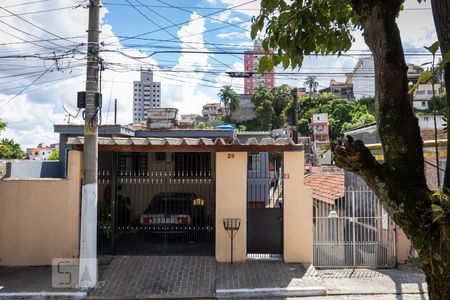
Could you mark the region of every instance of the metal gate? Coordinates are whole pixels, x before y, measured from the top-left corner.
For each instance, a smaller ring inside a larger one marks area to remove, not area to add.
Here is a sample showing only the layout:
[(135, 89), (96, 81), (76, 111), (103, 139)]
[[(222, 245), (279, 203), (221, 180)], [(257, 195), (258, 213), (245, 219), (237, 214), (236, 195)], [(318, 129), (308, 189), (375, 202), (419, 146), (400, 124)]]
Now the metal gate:
[(247, 246), (248, 258), (281, 258), (283, 251), (283, 200), (282, 153), (272, 153), (262, 152), (260, 153), (249, 153), (248, 157), (247, 180)]
[(394, 267), (396, 262), (394, 224), (382, 207), (380, 201), (370, 189), (365, 188), (354, 190), (346, 190), (344, 197), (338, 198), (331, 202), (325, 202), (314, 199), (314, 218), (313, 264), (317, 267)]
[(212, 153), (178, 153), (154, 152), (150, 153), (102, 153), (99, 157), (99, 206), (98, 229), (99, 253), (106, 253), (126, 255), (214, 255), (215, 199), (214, 158)]

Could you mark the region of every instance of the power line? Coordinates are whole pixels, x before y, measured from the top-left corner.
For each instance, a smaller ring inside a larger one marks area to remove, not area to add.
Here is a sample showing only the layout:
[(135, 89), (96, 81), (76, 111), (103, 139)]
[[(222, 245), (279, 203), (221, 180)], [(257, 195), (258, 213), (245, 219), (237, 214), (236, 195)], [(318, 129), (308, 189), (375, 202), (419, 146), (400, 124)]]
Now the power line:
[[(258, 0), (251, 0), (244, 3), (227, 8), (196, 18), (186, 21), (182, 22), (169, 26), (165, 27), (165, 29), (169, 29), (177, 26), (186, 24), (192, 21), (198, 20), (205, 17), (220, 13), (224, 11), (231, 10), (235, 8), (243, 6), (254, 2)], [(156, 29), (158, 30), (154, 30), (147, 32), (142, 33), (134, 36), (125, 38), (121, 40), (118, 41), (122, 42), (131, 39), (144, 36), (150, 34), (155, 33), (161, 31), (161, 29)], [(110, 45), (112, 43), (110, 43), (106, 45)]]
[[(248, 32), (251, 30), (244, 28), (243, 28), (232, 23), (227, 21), (218, 19), (210, 16), (203, 16), (206, 18), (221, 22), (237, 28), (242, 29)], [(161, 0), (156, 0), (156, 1), (171, 7), (185, 12), (192, 13), (194, 12), (191, 10), (170, 4), (165, 2)]]
[[(21, 13), (15, 14), (18, 16), (26, 15), (30, 15), (34, 14), (50, 12), (64, 10), (69, 9), (73, 9), (73, 7), (71, 6), (67, 7), (64, 7), (49, 9), (37, 11), (34, 11)], [(0, 18), (4, 18), (9, 17), (12, 15), (2, 15)]]
[(54, 64), (48, 68), (43, 72), (35, 79), (29, 84), (27, 85), (21, 90), (17, 93), (11, 98), (3, 105), (1, 106), (0, 110), (4, 108), (10, 103), (18, 96), (24, 92), (25, 91), (42, 77), (49, 71), (52, 69), (55, 64)]
[[(38, 42), (55, 41), (60, 40), (62, 39), (61, 38), (51, 38), (53, 39), (41, 39), (29, 41), (16, 42), (0, 43), (0, 46), (10, 45), (23, 44), (34, 43)], [(84, 39), (88, 36), (85, 35), (83, 36), (74, 36), (66, 37), (62, 38), (63, 39), (65, 40), (68, 39)]]
[[(178, 39), (177, 37), (172, 34), (167, 30), (163, 28), (152, 20), (146, 16), (138, 9), (134, 6), (132, 7), (139, 11), (138, 12), (155, 25), (163, 30), (171, 36), (176, 39)], [(165, 20), (173, 25), (175, 25), (176, 24), (167, 18), (161, 15), (152, 9), (147, 7), (146, 8), (152, 12)], [(213, 60), (227, 67), (229, 67), (228, 65), (221, 61), (213, 57), (209, 57)], [(185, 43), (189, 48), (194, 49), (195, 49), (193, 46), (188, 43)], [(137, 0), (135, 1), (141, 4), (143, 4), (138, 0)], [(124, 0), (126, 1), (131, 4), (129, 1), (130, 0)], [(191, 34), (189, 31), (185, 30), (187, 32), (190, 34)]]
[(22, 6), (38, 3), (47, 2), (52, 0), (39, 0), (37, 1), (32, 1), (16, 4), (7, 6), (3, 6), (6, 8)]
[(43, 31), (49, 34), (58, 38), (63, 39), (69, 42), (74, 43), (74, 42), (64, 38), (45, 29), (31, 22), (16, 14), (5, 8), (0, 6), (0, 10), (1, 9), (7, 12), (25, 22), (30, 25)]

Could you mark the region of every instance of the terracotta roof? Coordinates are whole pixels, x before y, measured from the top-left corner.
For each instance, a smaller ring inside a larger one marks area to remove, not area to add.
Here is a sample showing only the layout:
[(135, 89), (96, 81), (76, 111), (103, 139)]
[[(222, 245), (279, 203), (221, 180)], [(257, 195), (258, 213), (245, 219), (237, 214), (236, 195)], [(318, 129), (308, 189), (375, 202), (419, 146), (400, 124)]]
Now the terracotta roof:
[[(435, 140), (434, 139), (434, 129), (421, 129), (421, 136), (423, 141)], [(438, 129), (438, 139), (446, 139), (447, 137), (447, 133), (443, 130), (442, 129)]]
[(345, 191), (344, 180), (344, 172), (323, 172), (317, 169), (318, 168), (313, 168), (312, 173), (307, 174), (304, 179), (304, 185), (312, 189), (313, 193), (313, 198), (326, 203), (330, 204), (334, 204), (335, 200), (344, 196)]

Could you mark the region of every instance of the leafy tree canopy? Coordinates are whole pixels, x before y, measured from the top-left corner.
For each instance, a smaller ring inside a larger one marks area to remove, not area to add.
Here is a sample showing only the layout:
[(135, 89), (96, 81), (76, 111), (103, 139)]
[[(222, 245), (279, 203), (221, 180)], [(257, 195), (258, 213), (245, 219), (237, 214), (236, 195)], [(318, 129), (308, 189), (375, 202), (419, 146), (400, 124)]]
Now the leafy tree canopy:
[(286, 124), (288, 111), (292, 101), (291, 88), (289, 85), (284, 84), (276, 87), (269, 91), (263, 84), (256, 87), (255, 92), (252, 96), (252, 101), (256, 107), (256, 113), (261, 127), (260, 130), (268, 130), (276, 128), (282, 128)]
[(54, 151), (49, 155), (48, 160), (59, 160), (59, 149), (58, 149)]
[(25, 152), (21, 149), (19, 144), (15, 143), (14, 140), (5, 138), (1, 140), (0, 141), (0, 158), (5, 159), (23, 159), (25, 156)]

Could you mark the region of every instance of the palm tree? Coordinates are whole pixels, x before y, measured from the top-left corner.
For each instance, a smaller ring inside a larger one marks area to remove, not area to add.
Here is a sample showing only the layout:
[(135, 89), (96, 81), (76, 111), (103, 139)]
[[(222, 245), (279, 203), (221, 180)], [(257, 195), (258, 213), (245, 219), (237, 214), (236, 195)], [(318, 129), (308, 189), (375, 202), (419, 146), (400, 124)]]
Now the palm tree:
[(304, 82), (304, 85), (309, 88), (310, 95), (311, 93), (312, 95), (314, 91), (315, 92), (319, 84), (316, 79), (318, 78), (315, 76), (307, 76), (307, 77)]
[(21, 159), (25, 157), (25, 153), (21, 150), (20, 146), (17, 142), (16, 144), (12, 139), (9, 139), (5, 138), (0, 141), (0, 158), (9, 159)]
[(234, 91), (230, 85), (227, 85), (222, 88), (221, 88), (219, 93), (218, 94), (219, 99), (222, 104), (223, 102), (223, 104), (225, 108), (229, 108), (230, 112), (230, 119), (231, 117), (233, 112), (239, 107), (240, 99), (239, 95)]

